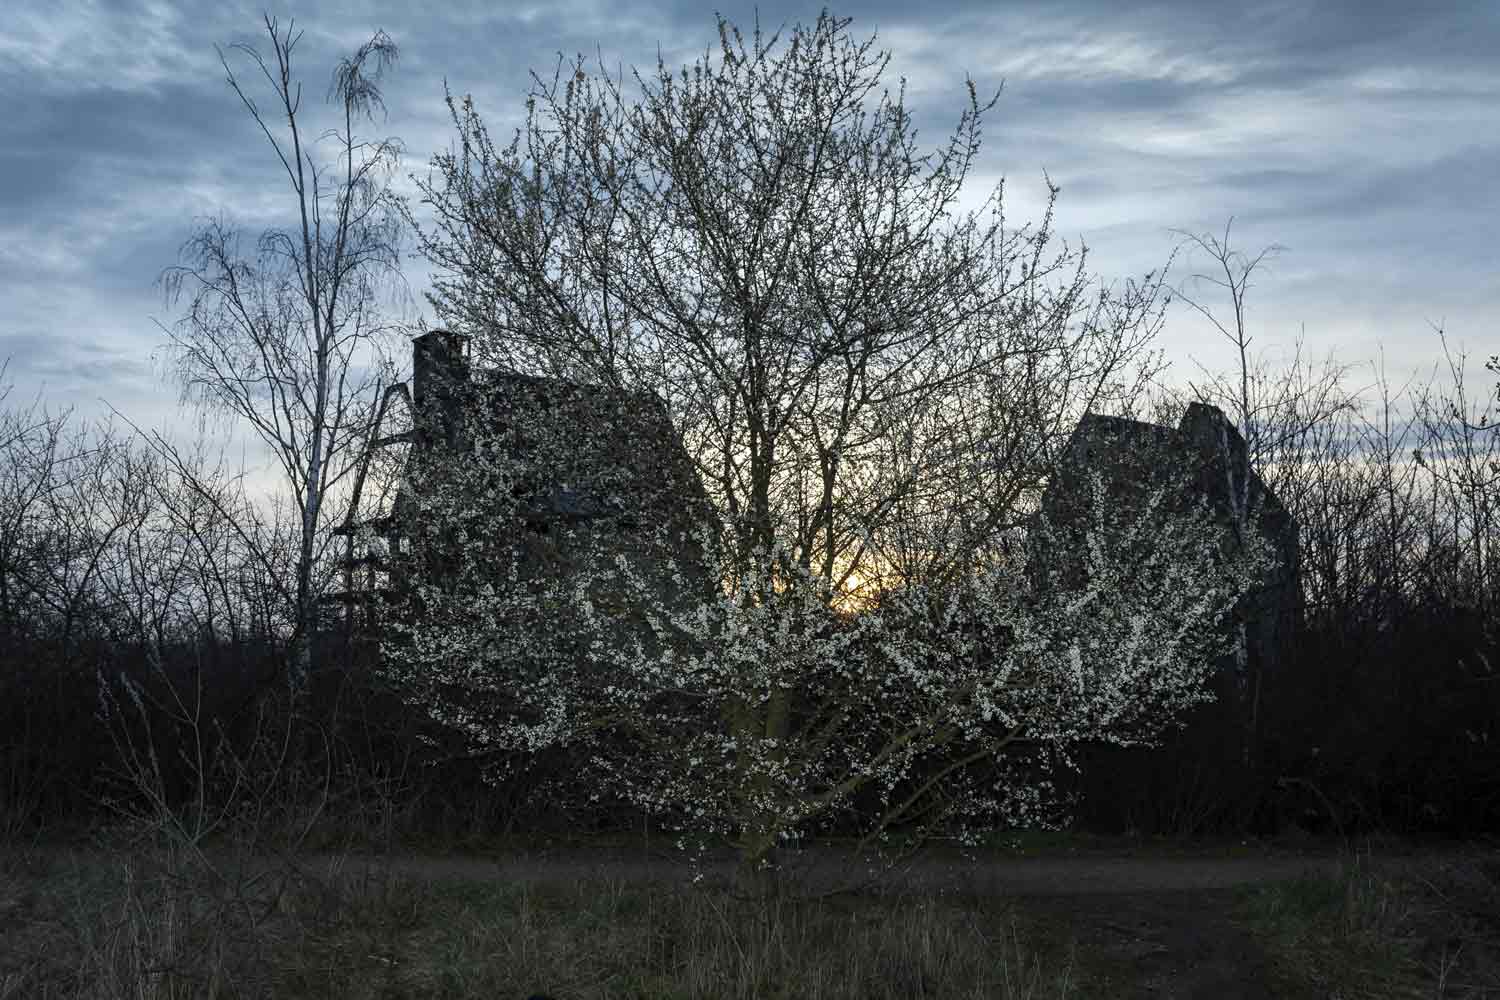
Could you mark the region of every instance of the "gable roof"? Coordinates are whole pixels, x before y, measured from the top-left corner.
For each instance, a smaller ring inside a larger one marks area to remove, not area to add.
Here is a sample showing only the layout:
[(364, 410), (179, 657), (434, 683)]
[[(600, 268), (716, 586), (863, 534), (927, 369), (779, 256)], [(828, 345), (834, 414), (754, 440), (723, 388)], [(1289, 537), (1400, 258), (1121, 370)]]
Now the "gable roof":
[[(1189, 404), (1177, 428), (1104, 414), (1086, 413), (1079, 421), (1060, 458), (1057, 474), (1046, 490), (1050, 494), (1077, 489), (1076, 476), (1087, 470), (1096, 470), (1115, 480), (1126, 479), (1139, 486), (1165, 484), (1173, 475), (1188, 474), (1197, 493), (1207, 497), (1221, 517), (1230, 514), (1230, 490), (1243, 489), (1247, 448), (1241, 433), (1217, 406), (1196, 402)], [(1293, 523), (1289, 512), (1252, 465), (1248, 470), (1249, 480), (1248, 498), (1251, 511), (1264, 528), (1279, 531)]]
[(417, 420), (414, 457), (426, 463), (446, 452), (460, 463), (480, 449), (502, 448), (524, 461), (534, 459), (535, 469), (519, 487), (520, 517), (538, 528), (549, 523), (579, 524), (606, 518), (622, 529), (653, 523), (681, 524), (685, 528), (694, 515), (714, 515), (703, 485), (662, 400), (653, 393), (597, 383), (583, 383), (499, 369), (474, 370), (467, 355), (467, 338), (445, 331), (433, 331), (413, 340), (413, 406)]

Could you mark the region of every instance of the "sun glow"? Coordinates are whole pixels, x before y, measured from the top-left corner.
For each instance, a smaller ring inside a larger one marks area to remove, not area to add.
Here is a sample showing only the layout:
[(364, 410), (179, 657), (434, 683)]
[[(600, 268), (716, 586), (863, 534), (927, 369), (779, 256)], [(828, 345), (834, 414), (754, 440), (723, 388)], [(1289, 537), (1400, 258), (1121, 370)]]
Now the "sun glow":
[(851, 614), (866, 610), (870, 607), (873, 601), (875, 588), (857, 572), (852, 572), (833, 596), (832, 605), (838, 611)]

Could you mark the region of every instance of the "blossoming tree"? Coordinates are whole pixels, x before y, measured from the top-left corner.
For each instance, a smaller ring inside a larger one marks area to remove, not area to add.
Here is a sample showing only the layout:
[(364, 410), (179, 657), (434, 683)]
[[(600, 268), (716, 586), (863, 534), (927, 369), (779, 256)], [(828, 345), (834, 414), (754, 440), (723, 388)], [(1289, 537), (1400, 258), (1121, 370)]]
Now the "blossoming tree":
[[(581, 61), (532, 93), (525, 132), (497, 151), (469, 102), (452, 107), (463, 150), (436, 158), (445, 185), (424, 188), (440, 231), (423, 233), (424, 252), (444, 271), (432, 298), (446, 324), (474, 336), (474, 361), (657, 400), (670, 415), (705, 497), (689, 519), (629, 518), (629, 511), (670, 509), (677, 484), (611, 443), (630, 422), (616, 413), (569, 423), (540, 411), (493, 423), (476, 397), (463, 447), (418, 458), (408, 477), (416, 539), (410, 602), (384, 644), (386, 667), (437, 718), (497, 758), (563, 744), (581, 748), (599, 778), (650, 810), (672, 810), (692, 833), (728, 835), (747, 877), (776, 861), (776, 849), (872, 794), (879, 807), (862, 819), (872, 844), (912, 817), (1036, 823), (1050, 816), (1045, 777), (1021, 765), (1085, 739), (1147, 741), (1195, 700), (1224, 635), (1218, 626), (1265, 556), (1231, 548), (1207, 511), (1170, 502), (1169, 491), (1118, 511), (1096, 482), (1083, 583), (1034, 587), (1013, 547), (1019, 531), (1036, 545), (1050, 529), (1031, 518), (1063, 436), (1083, 409), (1129, 405), (1157, 369), (1147, 347), (1161, 320), (1161, 278), (1090, 292), (1080, 251), (1049, 257), (1051, 204), (1040, 227), (1007, 228), (998, 187), (979, 210), (956, 217), (955, 202), (979, 147), (982, 105), (974, 88), (947, 147), (922, 156), (901, 94), (865, 107), (889, 59), (848, 38), (848, 21), (827, 16), (794, 31), (784, 52), (756, 31), (751, 46), (721, 18), (719, 60), (635, 80), (644, 96), (628, 101), (621, 80), (590, 77)], [(522, 526), (526, 507), (548, 483), (583, 489), (614, 513), (549, 532), (544, 553)]]

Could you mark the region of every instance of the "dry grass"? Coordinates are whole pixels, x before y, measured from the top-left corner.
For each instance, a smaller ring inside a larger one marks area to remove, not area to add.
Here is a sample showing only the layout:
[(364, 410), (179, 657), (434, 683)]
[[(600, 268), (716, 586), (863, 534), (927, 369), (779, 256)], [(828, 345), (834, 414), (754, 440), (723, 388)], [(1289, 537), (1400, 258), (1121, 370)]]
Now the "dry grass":
[[(1082, 997), (1114, 995), (1096, 990), (1096, 955), (1074, 950), (1068, 935), (1000, 898), (867, 894), (807, 902), (779, 899), (749, 904), (713, 888), (684, 891), (599, 878), (547, 886), (411, 881), (385, 874), (321, 877), (234, 851), (230, 840), (209, 859), (161, 828), (143, 842), (156, 845), (149, 853), (120, 840), (73, 852), (0, 851), (0, 998), (383, 997), (587, 998)], [(1351, 856), (1335, 879), (1308, 878), (1245, 891), (1241, 914), (1273, 957), (1288, 994), (1349, 998), (1440, 997), (1500, 999), (1500, 864), (1493, 849), (1459, 864), (1365, 853)], [(1055, 836), (1011, 850), (1153, 852), (1145, 844), (1067, 843)]]
[(558, 998), (701, 998), (1063, 997), (1074, 995), (1071, 958), (1065, 945), (1036, 941), (1023, 916), (998, 901), (866, 897), (750, 904), (712, 890), (676, 892), (600, 879), (541, 889), (477, 883), (438, 885), (390, 879), (211, 872), (190, 855), (141, 859), (12, 857), (0, 879), (0, 914), (6, 957), (0, 961), (0, 997), (523, 997), (540, 990)]
[[(122, 763), (112, 796), (121, 821), (89, 849), (72, 852), (0, 851), (0, 999), (56, 997), (83, 1000), (270, 997), (524, 997), (539, 991), (557, 998), (812, 998), (953, 997), (1037, 998), (1070, 995), (1069, 955), (1036, 949), (1023, 919), (1000, 902), (874, 897), (837, 900), (743, 902), (711, 886), (676, 892), (599, 878), (544, 888), (481, 882), (439, 884), (372, 875), (315, 876), (286, 860), (315, 847), (347, 852), (357, 842), (391, 845), (400, 822), (386, 784), (346, 786), (327, 739), (320, 757), (290, 713), (270, 705), (256, 717), (242, 754), (215, 733), (195, 700), (175, 695), (161, 706), (188, 752), (180, 756), (192, 789), (188, 803), (174, 802), (153, 743), (128, 726), (112, 730)], [(267, 858), (285, 849), (280, 865)]]
[(1337, 877), (1302, 879), (1248, 890), (1244, 895), (1242, 914), (1266, 946), (1288, 982), (1315, 987), (1328, 996), (1351, 1000), (1399, 998), (1500, 998), (1500, 864), (1492, 851), (1477, 851), (1462, 862), (1395, 861), (1357, 853), (1345, 860)]

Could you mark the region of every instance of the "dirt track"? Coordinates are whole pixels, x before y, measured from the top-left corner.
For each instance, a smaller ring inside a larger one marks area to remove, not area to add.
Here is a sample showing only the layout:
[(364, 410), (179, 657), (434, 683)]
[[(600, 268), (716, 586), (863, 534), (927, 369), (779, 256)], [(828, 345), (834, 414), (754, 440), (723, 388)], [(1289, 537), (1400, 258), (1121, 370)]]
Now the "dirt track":
[[(873, 855), (862, 864), (848, 849), (818, 847), (783, 856), (793, 885), (809, 894), (849, 888), (871, 881), (885, 892), (928, 892), (1026, 897), (1220, 891), (1250, 884), (1292, 879), (1305, 874), (1333, 874), (1341, 863), (1333, 850), (1234, 857), (1212, 856), (1154, 857), (1125, 854), (1022, 857), (996, 852), (965, 853), (955, 848), (928, 847), (885, 874)], [(375, 873), (387, 870), (397, 877), (446, 881), (499, 880), (515, 884), (555, 883), (600, 876), (630, 882), (688, 885), (696, 873), (684, 856), (668, 848), (647, 853), (638, 848), (590, 848), (570, 847), (513, 853), (491, 857), (399, 855), (382, 858), (307, 854), (300, 861), (311, 872)], [(710, 882), (727, 882), (734, 875), (734, 857), (725, 850), (706, 854), (702, 872)], [(1376, 858), (1378, 865), (1401, 865), (1400, 858)]]
[[(866, 887), (881, 894), (911, 892), (964, 896), (1012, 897), (1047, 940), (1072, 944), (1089, 971), (1089, 996), (1267, 1000), (1319, 996), (1287, 981), (1235, 913), (1236, 887), (1337, 871), (1341, 861), (1336, 850), (1326, 846), (1301, 850), (1216, 850), (1159, 852), (1137, 849), (1049, 854), (1030, 858), (993, 850), (968, 854), (955, 848), (927, 847), (889, 872), (857, 862), (848, 848), (816, 847), (785, 858), (795, 896)], [(509, 852), (486, 857), (401, 854), (386, 856), (302, 854), (293, 863), (311, 876), (394, 877), (416, 881), (554, 884), (601, 877), (619, 881), (684, 886), (692, 881), (697, 871), (676, 850), (571, 846)], [(1360, 862), (1378, 870), (1463, 857), (1465, 852), (1427, 849), (1412, 854), (1386, 853)], [(732, 854), (722, 851), (705, 856), (703, 874), (710, 885), (730, 882), (736, 864)], [(278, 861), (263, 857), (251, 864), (279, 867)], [(229, 868), (235, 867), (227, 855), (218, 858)]]
[[(1335, 857), (1214, 859), (1210, 858), (1166, 859), (1119, 858), (1033, 858), (979, 857), (969, 861), (955, 851), (927, 851), (898, 865), (886, 876), (874, 859), (863, 865), (849, 852), (816, 849), (786, 858), (788, 871), (797, 886), (812, 893), (844, 888), (873, 876), (889, 891), (935, 891), (968, 894), (1040, 896), (1226, 889), (1250, 883), (1290, 879), (1306, 873), (1332, 873), (1339, 863)], [(488, 858), (396, 855), (385, 859), (312, 855), (302, 861), (312, 872), (386, 870), (399, 877), (445, 881), (497, 880), (517, 884), (560, 882), (599, 876), (630, 882), (691, 884), (695, 869), (682, 858), (663, 851), (644, 859), (640, 850), (595, 850), (574, 848)], [(728, 880), (733, 874), (735, 860), (725, 852), (709, 852), (702, 870), (708, 879)]]
[[(1337, 870), (1337, 855), (1232, 858), (1218, 857), (1146, 858), (1128, 855), (1027, 858), (991, 854), (966, 857), (959, 851), (929, 848), (872, 883), (880, 893), (936, 890), (946, 894), (1012, 896), (1050, 939), (1070, 943), (1089, 969), (1090, 989), (1083, 995), (1125, 1000), (1160, 998), (1187, 1000), (1309, 1000), (1320, 995), (1286, 983), (1250, 932), (1235, 920), (1233, 887)], [(638, 882), (686, 885), (695, 871), (672, 852), (567, 848), (491, 859), (399, 856), (387, 859), (305, 859), (318, 873), (390, 873), (404, 878), (465, 881), (498, 879), (535, 885), (599, 876)], [(787, 861), (796, 889), (809, 893), (859, 886), (864, 871), (847, 850), (813, 849)], [(708, 880), (727, 884), (734, 870), (734, 857), (722, 851), (703, 866)]]
[[(1026, 858), (991, 851), (966, 855), (957, 849), (929, 847), (870, 884), (880, 893), (911, 891), (1014, 897), (1021, 911), (1052, 940), (1070, 943), (1088, 971), (1082, 996), (1129, 1000), (1320, 1000), (1328, 994), (1288, 979), (1236, 914), (1236, 887), (1339, 871), (1338, 851), (1326, 846), (1304, 852), (1272, 851), (1245, 856), (1142, 856), (1140, 852)], [(570, 847), (486, 859), (398, 856), (387, 861), (346, 859), (341, 866), (345, 872), (389, 870), (400, 877), (441, 880), (502, 879), (517, 883), (537, 884), (597, 876), (639, 882), (687, 885), (695, 871), (675, 852)], [(813, 848), (786, 860), (796, 890), (812, 894), (857, 886), (870, 877), (847, 849)], [(1463, 855), (1424, 850), (1413, 856), (1379, 856), (1361, 861), (1379, 871)], [(711, 882), (728, 883), (735, 867), (732, 854), (709, 854), (704, 873)], [(312, 863), (339, 866), (332, 857)]]

